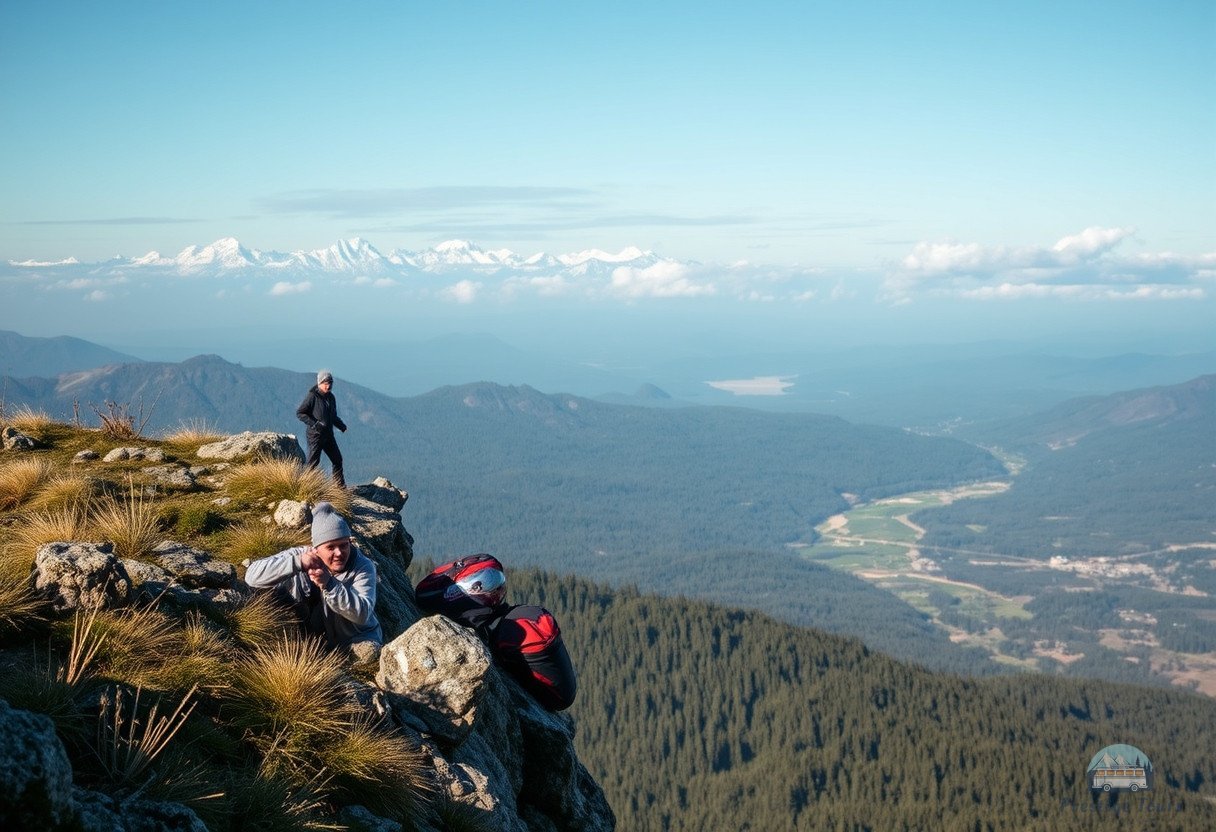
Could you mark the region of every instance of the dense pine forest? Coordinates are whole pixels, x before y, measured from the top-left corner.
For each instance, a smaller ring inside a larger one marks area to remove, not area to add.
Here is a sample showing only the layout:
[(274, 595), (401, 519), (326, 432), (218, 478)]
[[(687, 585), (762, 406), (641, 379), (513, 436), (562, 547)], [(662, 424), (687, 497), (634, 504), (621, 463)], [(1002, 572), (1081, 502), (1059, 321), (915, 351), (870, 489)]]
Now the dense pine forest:
[[(606, 790), (624, 830), (793, 830), (798, 829), (951, 830), (1148, 828), (1206, 830), (1216, 827), (1216, 745), (1216, 702), (1198, 695), (1144, 687), (1025, 674), (977, 680), (930, 672), (871, 651), (858, 641), (782, 624), (763, 615), (683, 599), (659, 598), (530, 570), (510, 571), (510, 600), (544, 605), (557, 615), (581, 679), (575, 708), (580, 755)], [(1158, 775), (1153, 791), (1106, 795), (1089, 790), (1084, 771), (1093, 753), (1114, 742), (1134, 744), (1150, 756)]]

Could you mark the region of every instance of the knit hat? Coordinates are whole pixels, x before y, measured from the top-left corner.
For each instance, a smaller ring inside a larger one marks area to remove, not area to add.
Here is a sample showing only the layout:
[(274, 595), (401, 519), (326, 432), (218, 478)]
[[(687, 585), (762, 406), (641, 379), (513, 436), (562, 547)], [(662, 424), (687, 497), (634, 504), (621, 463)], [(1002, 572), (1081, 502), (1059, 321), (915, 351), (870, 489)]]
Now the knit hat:
[(351, 530), (346, 521), (337, 513), (329, 502), (320, 502), (314, 507), (311, 531), (312, 545), (316, 546), (337, 539), (351, 537)]
[(317, 374), (317, 384), (319, 385), (325, 382), (332, 382), (333, 377), (330, 371), (326, 370), (320, 370)]

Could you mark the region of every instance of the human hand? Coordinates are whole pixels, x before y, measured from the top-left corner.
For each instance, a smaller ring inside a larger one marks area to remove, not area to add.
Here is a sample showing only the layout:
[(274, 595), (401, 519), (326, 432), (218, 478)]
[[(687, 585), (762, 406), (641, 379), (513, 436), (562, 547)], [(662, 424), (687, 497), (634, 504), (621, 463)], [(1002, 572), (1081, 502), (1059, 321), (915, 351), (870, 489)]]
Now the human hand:
[(309, 547), (300, 556), (300, 567), (314, 584), (323, 589), (330, 576), (329, 570), (315, 548)]
[(340, 427), (339, 430), (344, 433), (346, 432), (346, 427), (342, 426), (344, 427)]

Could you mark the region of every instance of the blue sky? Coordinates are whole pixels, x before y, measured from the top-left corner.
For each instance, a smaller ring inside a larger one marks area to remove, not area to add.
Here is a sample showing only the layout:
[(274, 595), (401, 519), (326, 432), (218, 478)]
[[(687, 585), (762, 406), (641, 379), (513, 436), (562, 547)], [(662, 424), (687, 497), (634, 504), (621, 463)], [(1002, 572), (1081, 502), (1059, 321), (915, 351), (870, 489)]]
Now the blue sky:
[(829, 275), (839, 295), (858, 289), (878, 304), (905, 304), (928, 297), (961, 303), (1144, 300), (1155, 316), (1211, 314), (1216, 269), (1216, 5), (1210, 2), (844, 3), (292, 3), (48, 2), (6, 2), (0, 13), (0, 260), (100, 259), (179, 250), (229, 236), (261, 250), (316, 249), (358, 234), (382, 250), (423, 248), (454, 237), (526, 253), (641, 247), (678, 260), (799, 269)]

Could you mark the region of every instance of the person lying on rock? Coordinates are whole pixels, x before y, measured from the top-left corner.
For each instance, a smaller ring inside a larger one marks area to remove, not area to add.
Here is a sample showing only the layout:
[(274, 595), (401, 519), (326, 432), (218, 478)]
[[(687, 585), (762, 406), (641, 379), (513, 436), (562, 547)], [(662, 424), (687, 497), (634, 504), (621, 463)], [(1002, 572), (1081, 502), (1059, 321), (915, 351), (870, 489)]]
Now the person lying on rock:
[(330, 648), (347, 650), (357, 662), (370, 662), (377, 658), (383, 642), (382, 629), (375, 613), (377, 578), (376, 565), (352, 543), (349, 525), (328, 502), (321, 502), (314, 508), (311, 532), (312, 547), (297, 546), (251, 562), (246, 570), (245, 581), (253, 589), (271, 592), (297, 615), (305, 632), (323, 636)]

